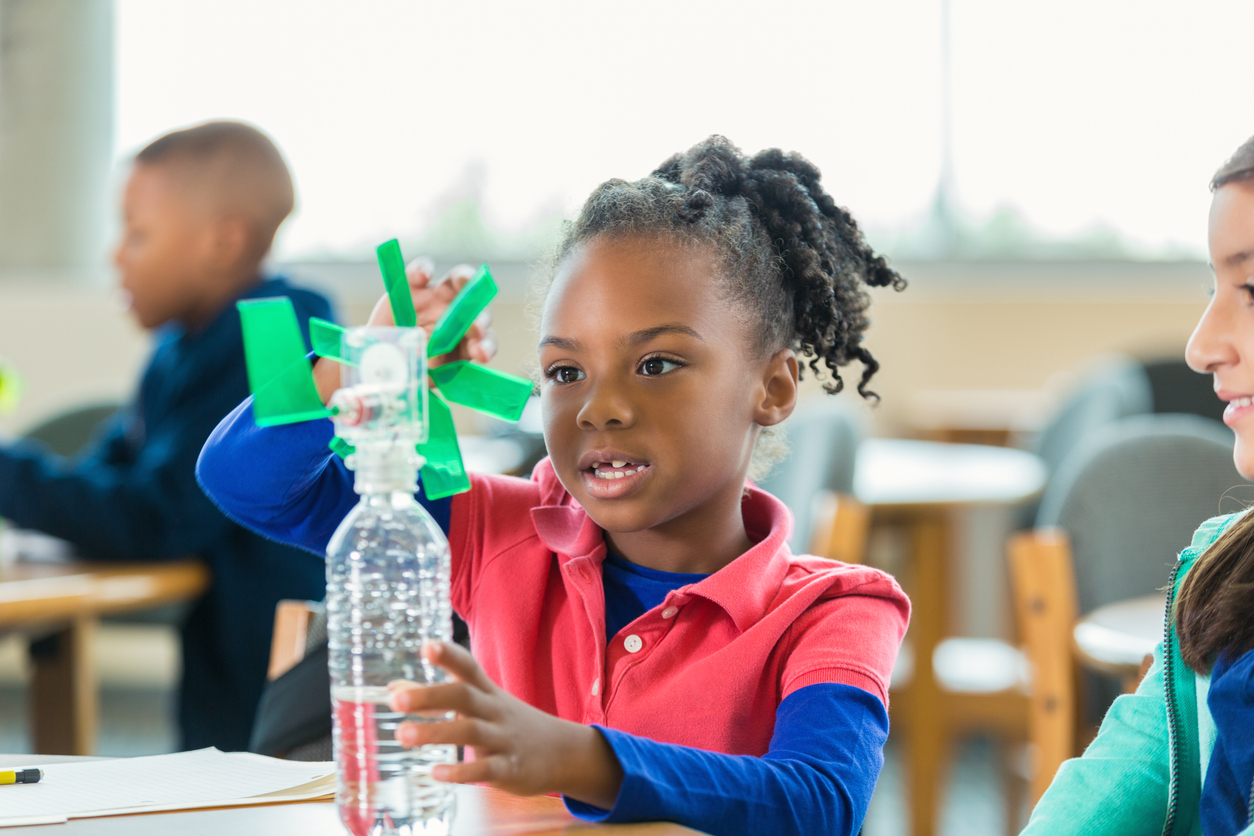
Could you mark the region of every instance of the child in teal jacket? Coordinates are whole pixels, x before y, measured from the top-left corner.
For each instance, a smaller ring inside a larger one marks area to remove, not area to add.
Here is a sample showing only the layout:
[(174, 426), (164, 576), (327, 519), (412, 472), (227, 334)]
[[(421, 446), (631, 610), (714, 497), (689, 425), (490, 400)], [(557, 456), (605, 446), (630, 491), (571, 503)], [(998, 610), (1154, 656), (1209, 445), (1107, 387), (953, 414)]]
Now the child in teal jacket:
[[(1203, 833), (1198, 813), (1202, 783), (1216, 739), (1216, 728), (1207, 706), (1210, 677), (1188, 668), (1181, 656), (1173, 622), (1167, 621), (1165, 640), (1155, 649), (1154, 662), (1135, 694), (1118, 697), (1104, 719), (1098, 735), (1082, 756), (1065, 762), (1038, 804), (1022, 836), (1054, 836), (1058, 834), (1093, 834), (1097, 836), (1184, 836)], [(1189, 547), (1180, 554), (1168, 598), (1169, 613), (1186, 574), (1196, 561), (1241, 514), (1210, 519), (1197, 530)], [(1254, 828), (1246, 827), (1241, 836), (1254, 836)]]
[[(1254, 836), (1254, 513), (1241, 513), (1206, 521), (1180, 556), (1169, 588), (1164, 640), (1155, 651), (1153, 664), (1135, 693), (1117, 698), (1084, 756), (1064, 762), (1034, 812), (1024, 835), (1085, 834), (1100, 836)], [(1188, 343), (1186, 357), (1193, 370), (1213, 375), (1216, 395), (1227, 404), (1223, 421), (1235, 432), (1234, 461), (1243, 477), (1254, 480), (1254, 137), (1222, 167), (1210, 184), (1214, 193), (1209, 222), (1209, 249), (1215, 277), (1214, 295)]]

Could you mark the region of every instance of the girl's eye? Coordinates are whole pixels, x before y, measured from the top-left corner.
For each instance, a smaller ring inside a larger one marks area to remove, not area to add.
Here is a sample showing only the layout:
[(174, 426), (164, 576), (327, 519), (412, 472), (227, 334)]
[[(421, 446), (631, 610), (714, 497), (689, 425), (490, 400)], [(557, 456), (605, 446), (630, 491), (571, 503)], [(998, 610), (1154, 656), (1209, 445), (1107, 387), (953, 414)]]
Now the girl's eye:
[(659, 357), (652, 357), (644, 360), (641, 364), (639, 369), (640, 373), (646, 376), (655, 376), (664, 374), (680, 367), (680, 363), (667, 359)]
[(586, 376), (584, 372), (577, 368), (569, 366), (560, 366), (555, 368), (550, 369), (548, 373), (549, 378), (558, 383), (572, 383), (584, 379)]
[(1249, 296), (1251, 302), (1254, 302), (1254, 277), (1248, 277), (1242, 287), (1242, 288)]

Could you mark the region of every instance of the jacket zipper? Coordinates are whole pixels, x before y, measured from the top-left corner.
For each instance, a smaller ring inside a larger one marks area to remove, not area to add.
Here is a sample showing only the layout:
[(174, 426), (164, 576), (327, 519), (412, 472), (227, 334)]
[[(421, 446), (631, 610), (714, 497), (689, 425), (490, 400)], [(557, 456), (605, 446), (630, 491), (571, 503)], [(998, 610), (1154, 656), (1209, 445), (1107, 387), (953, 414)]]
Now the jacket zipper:
[(1166, 716), (1171, 747), (1170, 760), (1169, 804), (1166, 818), (1161, 836), (1171, 836), (1177, 812), (1179, 773), (1179, 758), (1178, 749), (1180, 745), (1174, 687), (1174, 655), (1171, 640), (1173, 603), (1176, 585), (1176, 579), (1182, 564), (1178, 561), (1172, 572), (1167, 593), (1164, 622), (1163, 674), (1166, 697)]

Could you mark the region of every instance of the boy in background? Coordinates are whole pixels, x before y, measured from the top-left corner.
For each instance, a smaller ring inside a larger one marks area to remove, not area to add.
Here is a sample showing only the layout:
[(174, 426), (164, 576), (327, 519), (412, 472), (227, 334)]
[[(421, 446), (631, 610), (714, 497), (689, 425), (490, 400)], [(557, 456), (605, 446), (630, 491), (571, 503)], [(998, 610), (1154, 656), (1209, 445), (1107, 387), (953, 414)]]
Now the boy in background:
[(137, 154), (123, 196), (124, 232), (113, 258), (134, 317), (153, 334), (154, 347), (133, 402), (87, 452), (69, 461), (26, 441), (0, 447), (0, 518), (70, 541), (84, 559), (156, 561), (194, 555), (204, 560), (212, 574), (211, 588), (195, 605), (181, 628), (183, 666), (178, 709), (182, 748), (246, 749), (267, 669), (275, 604), (285, 598), (321, 600), (325, 594), (324, 566), (298, 550), (269, 541), (230, 522), (198, 488), (194, 472), (197, 456), (213, 428), (249, 393), (239, 317), (234, 304), (240, 298), (289, 296), (308, 340), (308, 317), (333, 318), (326, 298), (260, 272), (278, 228), (294, 208), (292, 177), (275, 145), (256, 128), (236, 122), (213, 122), (163, 135)]

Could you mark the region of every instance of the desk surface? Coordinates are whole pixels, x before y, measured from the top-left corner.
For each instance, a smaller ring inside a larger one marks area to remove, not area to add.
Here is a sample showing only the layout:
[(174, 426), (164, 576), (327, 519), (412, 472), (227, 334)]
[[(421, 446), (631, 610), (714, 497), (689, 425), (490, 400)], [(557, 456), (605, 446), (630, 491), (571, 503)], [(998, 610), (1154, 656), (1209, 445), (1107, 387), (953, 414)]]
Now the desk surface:
[(858, 448), (853, 494), (864, 504), (879, 507), (911, 507), (922, 506), (1019, 504), (1032, 498), (1044, 488), (1047, 472), (1041, 460), (1031, 453), (1011, 448), (897, 439), (866, 439)]
[[(67, 825), (6, 828), (0, 832), (7, 836), (154, 836), (174, 833), (225, 834), (232, 836), (271, 836), (282, 833), (298, 833), (302, 836), (346, 836), (332, 802), (309, 802), (253, 807), (70, 820)], [(560, 799), (548, 797), (519, 797), (491, 788), (458, 786), (458, 810), (451, 836), (573, 836), (577, 834), (614, 833), (623, 836), (693, 836), (697, 832), (669, 822), (606, 827), (584, 823), (567, 814)], [(45, 763), (80, 759), (33, 755), (0, 755), (0, 768), (19, 767), (38, 762)], [(21, 786), (3, 788), (9, 792), (21, 792)]]
[(86, 562), (54, 563), (31, 563), (17, 562), (0, 565), (0, 628), (63, 620), (90, 614), (107, 614), (154, 606), (195, 597), (208, 587), (209, 573), (199, 561), (185, 559), (158, 563), (124, 564)]

